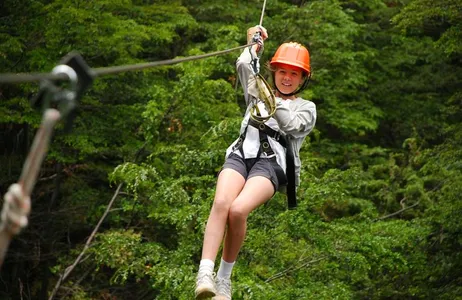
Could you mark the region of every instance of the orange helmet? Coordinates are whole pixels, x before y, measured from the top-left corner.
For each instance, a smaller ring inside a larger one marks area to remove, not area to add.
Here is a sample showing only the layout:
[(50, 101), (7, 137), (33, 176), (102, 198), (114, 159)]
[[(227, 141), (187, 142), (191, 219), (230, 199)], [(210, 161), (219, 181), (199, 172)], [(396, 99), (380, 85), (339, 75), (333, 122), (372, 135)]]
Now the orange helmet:
[(295, 42), (289, 42), (287, 43), (283, 43), (277, 50), (270, 63), (271, 66), (278, 63), (285, 64), (298, 67), (310, 74), (310, 56), (307, 48), (300, 44)]

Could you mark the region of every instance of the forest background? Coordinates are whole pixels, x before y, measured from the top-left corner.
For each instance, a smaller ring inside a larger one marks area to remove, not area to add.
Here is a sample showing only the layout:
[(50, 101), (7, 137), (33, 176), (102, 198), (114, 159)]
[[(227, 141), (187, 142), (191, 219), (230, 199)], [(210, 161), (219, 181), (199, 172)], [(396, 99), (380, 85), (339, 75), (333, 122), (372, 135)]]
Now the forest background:
[[(461, 217), (462, 169), (462, 3), (457, 0), (318, 0), (306, 1), (268, 0), (263, 23), (269, 34), (262, 60), (268, 60), (282, 41), (299, 41), (310, 49), (313, 73), (309, 88), (300, 95), (318, 105), (318, 122), (301, 150), (302, 167), (298, 209), (287, 211), (285, 197), (279, 194), (249, 217), (248, 235), (233, 274), (234, 299), (460, 299), (462, 295)], [(96, 78), (79, 103), (79, 112), (70, 134), (64, 134), (62, 123), (57, 129), (32, 196), (32, 209), (29, 226), (14, 238), (1, 271), (0, 299), (48, 299), (65, 269), (73, 263), (114, 195), (115, 202), (82, 260), (53, 296), (58, 299), (192, 299), (204, 228), (212, 202), (217, 174), (223, 162), (225, 148), (237, 137), (244, 106), (243, 95), (234, 70), (238, 52), (175, 65)], [(0, 72), (48, 72), (71, 50), (79, 51), (89, 66), (96, 68), (191, 56), (246, 45), (246, 29), (259, 23), (263, 1), (188, 1), (94, 0), (5, 0), (0, 3)], [(11, 184), (17, 181), (42, 115), (28, 103), (38, 89), (38, 84), (0, 85), (0, 191), (3, 196)]]

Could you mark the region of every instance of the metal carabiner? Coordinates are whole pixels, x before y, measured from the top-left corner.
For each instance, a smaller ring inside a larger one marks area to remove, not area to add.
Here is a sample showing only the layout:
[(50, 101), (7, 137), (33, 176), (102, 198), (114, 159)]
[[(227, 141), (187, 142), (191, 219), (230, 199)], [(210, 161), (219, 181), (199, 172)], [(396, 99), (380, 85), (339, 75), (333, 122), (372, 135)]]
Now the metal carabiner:
[[(74, 112), (77, 105), (78, 80), (78, 76), (75, 70), (71, 67), (65, 64), (61, 64), (53, 68), (52, 73), (56, 75), (62, 74), (66, 75), (69, 80), (69, 87), (59, 88), (53, 93), (52, 92), (53, 101), (56, 102), (59, 111), (60, 111), (62, 118), (66, 118), (66, 117)], [(65, 127), (67, 132), (70, 128), (70, 122), (68, 121)]]
[[(252, 44), (252, 46), (249, 46), (249, 51), (251, 55), (252, 61), (251, 59), (251, 63), (252, 71), (255, 73), (253, 74), (258, 74), (260, 70), (259, 58), (258, 54), (254, 48), (254, 45)], [(252, 39), (252, 43), (254, 43), (258, 43), (261, 37), (261, 33), (259, 32), (257, 32), (253, 35)]]
[(75, 98), (77, 90), (78, 85), (78, 78), (77, 74), (74, 69), (67, 65), (62, 64), (53, 68), (52, 73), (53, 74), (57, 75), (61, 74), (65, 74), (68, 78), (70, 82), (70, 88), (72, 89), (68, 90), (68, 89), (63, 92), (65, 92), (63, 96), (69, 101), (73, 101)]

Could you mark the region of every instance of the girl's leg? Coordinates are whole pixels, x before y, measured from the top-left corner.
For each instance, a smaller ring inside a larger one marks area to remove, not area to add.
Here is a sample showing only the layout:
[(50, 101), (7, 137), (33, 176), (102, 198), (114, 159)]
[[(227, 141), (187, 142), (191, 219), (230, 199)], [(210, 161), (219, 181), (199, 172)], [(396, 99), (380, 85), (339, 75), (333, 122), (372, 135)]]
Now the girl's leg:
[(213, 273), (215, 259), (223, 238), (228, 217), (229, 208), (241, 191), (245, 183), (244, 177), (238, 172), (232, 169), (226, 168), (220, 172), (217, 182), (216, 191), (213, 205), (207, 223), (203, 242), (202, 257), (196, 281), (196, 286), (195, 291), (196, 299), (207, 299), (216, 295), (216, 291), (215, 279)]
[(202, 259), (208, 259), (212, 261), (215, 261), (217, 253), (222, 242), (228, 218), (229, 210), (232, 204), (244, 187), (245, 181), (244, 177), (238, 172), (232, 169), (225, 169), (220, 172), (217, 182), (216, 191), (214, 201), (208, 220), (204, 236), (202, 255)]
[(237, 258), (240, 249), (244, 240), (246, 232), (246, 223), (248, 215), (256, 208), (268, 201), (274, 195), (274, 187), (272, 182), (268, 178), (261, 176), (256, 176), (247, 180), (242, 190), (235, 200), (232, 203), (229, 209), (228, 220), (228, 229), (226, 234), (225, 243), (223, 250), (223, 260), (227, 262), (234, 262)]

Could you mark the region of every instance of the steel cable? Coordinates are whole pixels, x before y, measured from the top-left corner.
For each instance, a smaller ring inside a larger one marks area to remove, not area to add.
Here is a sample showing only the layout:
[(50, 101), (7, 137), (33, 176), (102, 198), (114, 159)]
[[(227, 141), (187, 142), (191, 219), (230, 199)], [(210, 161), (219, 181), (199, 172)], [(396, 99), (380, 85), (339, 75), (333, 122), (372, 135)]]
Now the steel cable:
[[(250, 44), (244, 45), (224, 50), (193, 56), (175, 59), (171, 59), (137, 64), (97, 68), (91, 69), (91, 71), (95, 77), (116, 74), (129, 71), (137, 71), (149, 68), (175, 64), (190, 61), (221, 55), (256, 44), (255, 42)], [(4, 73), (0, 75), (0, 84), (8, 83), (11, 84), (15, 84), (33, 82), (45, 80), (69, 80), (65, 74), (37, 73)]]

